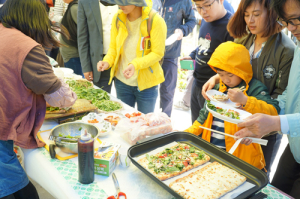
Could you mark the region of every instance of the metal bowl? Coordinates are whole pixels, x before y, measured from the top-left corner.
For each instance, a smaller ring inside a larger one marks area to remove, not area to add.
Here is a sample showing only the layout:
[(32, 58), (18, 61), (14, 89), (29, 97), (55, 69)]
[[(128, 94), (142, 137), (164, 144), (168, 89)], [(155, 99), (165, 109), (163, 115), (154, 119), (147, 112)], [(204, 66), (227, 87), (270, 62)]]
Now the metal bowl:
[(56, 146), (60, 148), (63, 152), (68, 153), (78, 153), (78, 146), (77, 142), (68, 142), (60, 140), (59, 135), (59, 133), (64, 135), (79, 136), (81, 135), (81, 131), (82, 129), (86, 129), (88, 133), (90, 133), (93, 138), (96, 139), (100, 131), (97, 127), (91, 124), (79, 122), (70, 122), (72, 123), (67, 123), (59, 125), (52, 129), (50, 133), (50, 137), (53, 136), (54, 140)]

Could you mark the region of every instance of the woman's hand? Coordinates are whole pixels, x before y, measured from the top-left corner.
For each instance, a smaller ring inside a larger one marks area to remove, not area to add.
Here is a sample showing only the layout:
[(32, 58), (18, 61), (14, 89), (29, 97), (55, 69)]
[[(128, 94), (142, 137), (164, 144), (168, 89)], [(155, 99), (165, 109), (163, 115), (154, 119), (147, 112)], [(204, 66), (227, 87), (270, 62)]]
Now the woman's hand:
[(213, 89), (215, 85), (219, 82), (219, 77), (220, 76), (216, 75), (212, 77), (203, 85), (202, 89), (202, 93), (203, 97), (207, 100), (209, 100), (208, 96), (206, 94), (207, 91)]
[(124, 77), (127, 79), (131, 78), (134, 74), (135, 72), (135, 68), (133, 64), (129, 64), (127, 68), (127, 70), (126, 68), (123, 72)]
[(230, 100), (235, 103), (242, 105), (246, 105), (248, 97), (241, 91), (238, 89), (228, 89), (228, 90), (227, 94)]
[(97, 69), (100, 73), (101, 72), (108, 69), (109, 67), (109, 66), (108, 62), (103, 61), (99, 61), (97, 64)]

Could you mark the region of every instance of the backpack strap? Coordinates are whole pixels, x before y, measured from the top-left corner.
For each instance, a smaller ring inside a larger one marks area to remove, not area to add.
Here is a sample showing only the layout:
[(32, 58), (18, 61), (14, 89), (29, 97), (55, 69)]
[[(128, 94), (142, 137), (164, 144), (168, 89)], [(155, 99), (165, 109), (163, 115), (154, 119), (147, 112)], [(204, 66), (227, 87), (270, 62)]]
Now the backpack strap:
[[(155, 10), (151, 9), (148, 16), (149, 16), (147, 20), (147, 30), (149, 37), (150, 35), (150, 34), (152, 27), (153, 19), (157, 13)], [(116, 21), (116, 26), (118, 32), (119, 29), (119, 21), (117, 16)]]
[(155, 10), (151, 9), (148, 16), (149, 16), (147, 22), (147, 30), (149, 37), (150, 35), (150, 34), (152, 27), (153, 19), (154, 17), (157, 13)]

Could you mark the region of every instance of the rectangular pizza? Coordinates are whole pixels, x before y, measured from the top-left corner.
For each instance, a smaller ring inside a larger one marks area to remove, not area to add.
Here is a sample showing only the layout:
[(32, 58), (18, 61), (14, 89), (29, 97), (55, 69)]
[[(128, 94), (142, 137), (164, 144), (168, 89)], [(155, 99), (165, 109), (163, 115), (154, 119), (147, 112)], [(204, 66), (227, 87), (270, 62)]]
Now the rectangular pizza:
[(227, 167), (217, 162), (214, 162), (182, 178), (176, 180), (169, 185), (173, 190), (186, 199), (214, 199), (219, 198), (225, 194), (236, 188), (242, 184), (246, 181), (246, 177)]
[(201, 150), (199, 150), (194, 147), (187, 144), (180, 143), (176, 145), (169, 148), (165, 148), (162, 152), (155, 154), (157, 155), (152, 155), (146, 154), (146, 156), (138, 161), (140, 165), (141, 165), (160, 180), (166, 180), (170, 178), (181, 174), (189, 170), (198, 166), (202, 165), (210, 160), (210, 157)]

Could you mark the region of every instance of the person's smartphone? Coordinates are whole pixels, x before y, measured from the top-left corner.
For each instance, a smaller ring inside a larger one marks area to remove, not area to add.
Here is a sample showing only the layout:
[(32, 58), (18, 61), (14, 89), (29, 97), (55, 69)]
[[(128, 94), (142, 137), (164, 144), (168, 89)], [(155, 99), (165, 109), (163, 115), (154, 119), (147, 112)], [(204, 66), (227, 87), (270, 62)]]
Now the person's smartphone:
[(181, 69), (194, 70), (194, 60), (182, 60), (180, 61)]

